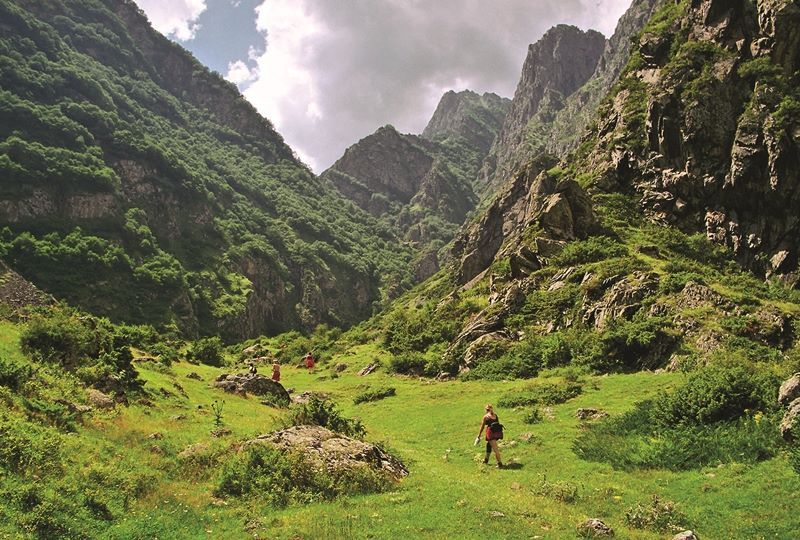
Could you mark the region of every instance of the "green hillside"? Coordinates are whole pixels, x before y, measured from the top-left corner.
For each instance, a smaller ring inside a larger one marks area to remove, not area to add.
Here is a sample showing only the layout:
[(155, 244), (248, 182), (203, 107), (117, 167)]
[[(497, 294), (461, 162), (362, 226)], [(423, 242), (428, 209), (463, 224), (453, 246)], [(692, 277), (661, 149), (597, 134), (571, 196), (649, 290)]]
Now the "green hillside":
[(206, 69), (180, 47), (154, 31), (132, 1), (63, 1), (47, 2), (0, 2), (0, 222), (5, 226), (0, 237), (0, 254), (20, 273), (57, 297), (115, 320), (177, 327), (188, 334), (222, 334), (227, 340), (323, 324), (346, 325), (372, 314), (373, 304), (382, 302), (381, 287), (408, 285), (409, 272), (403, 268), (410, 255), (395, 242), (392, 231), (342, 199), (298, 161), (267, 120), (260, 117), (231, 84)]

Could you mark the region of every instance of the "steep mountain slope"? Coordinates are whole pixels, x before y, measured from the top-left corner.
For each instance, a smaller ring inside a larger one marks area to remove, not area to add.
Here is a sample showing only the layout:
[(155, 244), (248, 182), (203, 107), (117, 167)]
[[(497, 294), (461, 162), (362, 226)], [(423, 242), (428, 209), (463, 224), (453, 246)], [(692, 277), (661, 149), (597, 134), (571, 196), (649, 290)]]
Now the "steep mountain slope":
[(483, 159), (497, 134), (510, 102), (494, 94), (479, 95), (468, 90), (457, 93), (449, 92), (444, 95), (422, 136), (398, 133), (392, 126), (385, 126), (348, 148), (342, 157), (321, 175), (321, 179), (330, 183), (343, 195), (374, 216), (379, 217), (390, 226), (399, 228), (401, 235), (413, 245), (420, 254), (415, 265), (417, 279), (424, 279), (439, 269), (437, 250), (450, 239), (477, 202), (472, 182)]
[(324, 323), (347, 324), (369, 315), (381, 297), (380, 286), (407, 280), (408, 251), (397, 247), (391, 232), (309, 173), (266, 120), (257, 114), (232, 85), (206, 70), (188, 53), (153, 30), (133, 2), (126, 0), (59, 1), (47, 2), (1, 0), (0, 7), (0, 219), (3, 258), (19, 272), (44, 290), (92, 311), (127, 321), (177, 325), (188, 333), (219, 333), (232, 339)]
[(530, 45), (519, 82), (509, 111), (498, 136), (482, 167), (479, 182), (481, 191), (490, 193), (505, 181), (520, 166), (524, 164), (529, 154), (527, 144), (527, 125), (536, 116), (543, 123), (551, 122), (554, 114), (564, 106), (564, 100), (583, 85), (593, 73), (604, 50), (605, 40), (602, 34), (593, 30), (584, 32), (574, 26), (559, 25), (549, 30), (536, 44)]

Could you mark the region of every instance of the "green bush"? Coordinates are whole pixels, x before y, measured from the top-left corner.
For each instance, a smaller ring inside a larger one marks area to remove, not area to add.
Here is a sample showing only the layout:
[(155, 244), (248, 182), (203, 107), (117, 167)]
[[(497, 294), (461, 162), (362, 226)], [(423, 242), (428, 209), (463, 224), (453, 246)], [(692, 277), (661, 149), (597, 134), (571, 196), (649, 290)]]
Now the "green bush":
[(150, 347), (150, 352), (158, 357), (159, 361), (164, 365), (169, 366), (180, 358), (180, 354), (178, 348), (167, 343), (159, 342)]
[(394, 373), (405, 374), (421, 375), (425, 373), (428, 362), (427, 358), (423, 353), (414, 351), (407, 351), (392, 356), (389, 362), (389, 371)]
[(359, 419), (350, 419), (343, 416), (336, 405), (332, 402), (320, 399), (312, 395), (307, 403), (294, 405), (290, 409), (289, 425), (316, 425), (324, 427), (341, 434), (362, 439), (367, 431)]
[(68, 368), (74, 367), (87, 357), (96, 357), (107, 344), (108, 336), (100, 331), (95, 332), (86, 322), (86, 318), (73, 311), (65, 309), (55, 309), (48, 312), (42, 312), (34, 314), (21, 334), (20, 342), (23, 352), (45, 362), (56, 363)]
[(354, 404), (360, 404), (360, 403), (377, 401), (388, 397), (396, 395), (396, 389), (392, 387), (388, 387), (386, 388), (381, 388), (365, 391), (356, 395), (353, 400)]
[(674, 533), (687, 529), (686, 516), (677, 509), (676, 503), (667, 500), (663, 500), (657, 495), (653, 495), (651, 499), (646, 503), (640, 502), (629, 508), (625, 512), (624, 518), (627, 525), (640, 529), (646, 529), (658, 532), (666, 533), (670, 532)]
[(527, 424), (536, 424), (541, 422), (543, 418), (541, 410), (538, 406), (535, 406), (527, 412), (523, 418), (523, 422)]
[(30, 366), (21, 364), (10, 359), (0, 356), (0, 386), (4, 386), (14, 390), (18, 390), (20, 386), (32, 376), (32, 371)]
[(221, 339), (214, 335), (213, 337), (203, 338), (193, 342), (187, 354), (188, 358), (192, 360), (206, 365), (218, 367), (222, 365), (224, 360), (223, 351), (223, 345)]
[(537, 405), (554, 405), (563, 403), (580, 395), (582, 391), (582, 384), (573, 382), (559, 383), (552, 383), (541, 384), (529, 387), (524, 390), (511, 393), (505, 395), (500, 398), (497, 403), (499, 407), (512, 408), (520, 406)]
[(56, 473), (62, 470), (62, 436), (55, 431), (32, 423), (17, 419), (0, 417), (0, 465), (5, 469), (20, 475), (29, 476), (37, 475), (42, 476)]
[(739, 367), (725, 368), (711, 367), (692, 374), (684, 384), (671, 393), (662, 393), (655, 399), (638, 403), (631, 411), (589, 427), (573, 443), (573, 451), (582, 459), (604, 462), (621, 469), (654, 468), (682, 470), (729, 462), (756, 462), (771, 458), (779, 453), (783, 445), (777, 430), (781, 415), (773, 401), (778, 383), (773, 375)]
[(534, 493), (540, 496), (547, 497), (563, 503), (573, 503), (578, 499), (579, 495), (578, 485), (567, 481), (562, 481), (550, 482), (543, 476), (539, 482), (534, 488)]
[(612, 258), (621, 257), (627, 255), (628, 251), (625, 245), (614, 239), (607, 236), (592, 236), (585, 240), (572, 242), (568, 243), (564, 248), (561, 253), (553, 258), (555, 266), (566, 266), (590, 263)]
[(342, 472), (334, 475), (308, 462), (300, 455), (282, 452), (269, 445), (250, 445), (224, 464), (214, 491), (215, 496), (256, 497), (268, 505), (280, 507), (295, 503), (307, 504), (312, 502), (330, 500), (340, 495), (383, 491), (391, 485), (391, 480), (367, 467), (358, 471)]
[(662, 317), (648, 317), (641, 320), (630, 321), (623, 319), (613, 321), (611, 326), (599, 335), (588, 333), (576, 341), (574, 354), (577, 364), (584, 365), (597, 372), (627, 372), (644, 369), (652, 369), (664, 364), (672, 349), (679, 339), (679, 335), (673, 330), (671, 321)]

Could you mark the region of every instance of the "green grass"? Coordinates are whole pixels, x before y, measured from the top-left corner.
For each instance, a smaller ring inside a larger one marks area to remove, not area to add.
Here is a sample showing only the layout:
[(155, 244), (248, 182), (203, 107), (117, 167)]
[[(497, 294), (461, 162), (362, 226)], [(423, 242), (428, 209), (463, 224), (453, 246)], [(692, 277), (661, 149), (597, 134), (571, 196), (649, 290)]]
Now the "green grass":
[[(127, 511), (117, 510), (110, 527), (98, 531), (98, 538), (254, 538), (394, 538), (403, 533), (414, 538), (485, 538), (489, 529), (494, 538), (575, 538), (575, 526), (588, 517), (600, 517), (623, 538), (663, 538), (659, 533), (633, 528), (625, 524), (625, 511), (639, 503), (647, 503), (653, 495), (675, 502), (690, 526), (705, 538), (790, 538), (794, 531), (793, 517), (800, 513), (800, 503), (794, 495), (800, 487), (800, 480), (784, 457), (753, 465), (730, 464), (681, 472), (658, 470), (614, 471), (609, 465), (579, 460), (570, 448), (583, 429), (574, 415), (578, 407), (598, 407), (615, 415), (631, 409), (635, 403), (684, 382), (685, 375), (644, 373), (585, 378), (584, 392), (566, 403), (542, 408), (542, 421), (534, 426), (523, 422), (527, 409), (496, 409), (505, 427), (503, 460), (514, 467), (503, 471), (480, 464), (483, 446), (473, 446), (484, 404), (529, 386), (531, 381), (438, 381), (389, 375), (382, 369), (364, 378), (355, 373), (378, 355), (373, 346), (359, 346), (332, 359), (350, 364), (338, 378), (330, 378), (325, 363), (315, 373), (285, 365), (282, 383), (298, 392), (311, 390), (328, 393), (347, 417), (359, 417), (368, 429), (367, 440), (381, 443), (409, 466), (411, 475), (390, 492), (341, 498), (333, 502), (274, 509), (234, 499), (220, 501), (211, 497), (221, 462), (236, 451), (232, 444), (281, 427), (289, 412), (261, 405), (257, 398), (227, 395), (209, 385), (221, 369), (178, 362), (167, 370), (147, 362), (137, 366), (151, 396), (149, 406), (137, 402), (110, 412), (97, 412), (67, 440), (68, 476), (79, 478), (96, 467), (118, 467), (149, 480), (145, 494), (132, 501)], [(176, 457), (185, 447), (198, 443), (209, 444), (209, 466), (185, 463)], [(353, 405), (353, 397), (364, 391), (365, 385), (395, 387), (396, 397)], [(16, 346), (17, 326), (3, 322), (0, 326), (0, 352), (22, 358)], [(223, 422), (233, 433), (219, 440), (209, 436), (214, 423), (210, 403), (224, 399)], [(7, 523), (0, 526), (0, 536), (20, 532)], [(570, 497), (558, 496), (564, 490), (544, 487), (569, 487)], [(541, 382), (562, 383), (555, 373)], [(202, 381), (186, 378), (191, 371), (200, 374)], [(0, 483), (11, 482), (11, 476), (1, 476)], [(184, 389), (185, 397), (174, 387), (176, 382)], [(502, 512), (505, 517), (491, 517), (490, 512)], [(163, 439), (147, 438), (157, 431)], [(521, 436), (533, 433), (528, 443)]]

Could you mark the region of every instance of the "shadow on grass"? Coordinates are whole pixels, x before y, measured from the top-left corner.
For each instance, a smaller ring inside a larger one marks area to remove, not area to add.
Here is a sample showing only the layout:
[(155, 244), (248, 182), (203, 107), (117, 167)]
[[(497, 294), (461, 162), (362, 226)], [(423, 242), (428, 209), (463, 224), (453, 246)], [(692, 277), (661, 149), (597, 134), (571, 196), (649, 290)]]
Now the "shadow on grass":
[(504, 465), (503, 469), (512, 470), (519, 470), (523, 468), (525, 466), (521, 463), (512, 463)]

